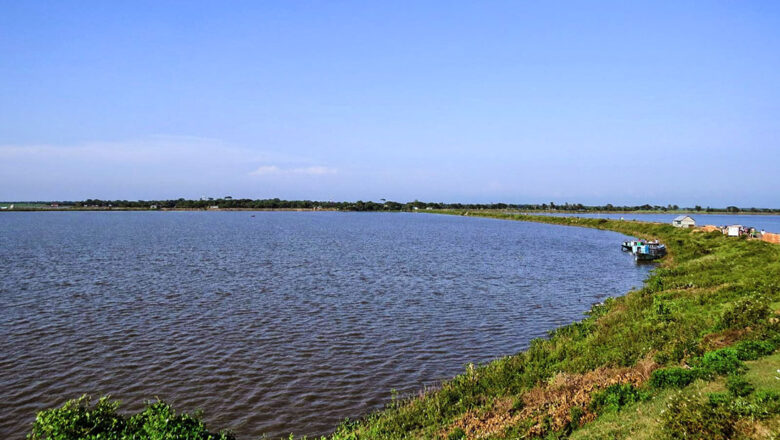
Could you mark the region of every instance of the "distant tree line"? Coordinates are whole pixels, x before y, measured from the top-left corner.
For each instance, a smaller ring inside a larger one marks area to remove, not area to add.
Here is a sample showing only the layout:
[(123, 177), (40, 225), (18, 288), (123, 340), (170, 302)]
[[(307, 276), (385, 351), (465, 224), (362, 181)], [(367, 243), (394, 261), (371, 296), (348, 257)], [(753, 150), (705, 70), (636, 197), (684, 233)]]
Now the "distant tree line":
[(772, 208), (741, 208), (734, 206), (723, 208), (703, 207), (698, 205), (691, 207), (683, 207), (673, 204), (663, 206), (647, 204), (639, 205), (586, 205), (579, 203), (568, 203), (558, 204), (554, 202), (534, 204), (485, 203), (481, 204), (467, 203), (422, 202), (418, 200), (402, 203), (383, 199), (379, 202), (371, 201), (340, 202), (330, 201), (263, 199), (236, 199), (229, 197), (192, 200), (183, 198), (164, 200), (112, 200), (88, 199), (81, 201), (60, 201), (16, 202), (39, 205), (56, 205), (60, 207), (87, 208), (158, 209), (208, 209), (214, 207), (224, 209), (318, 209), (349, 211), (403, 211), (443, 209), (504, 210), (578, 212), (631, 212), (642, 211), (665, 212), (687, 211), (696, 212), (763, 213), (779, 213), (780, 209)]

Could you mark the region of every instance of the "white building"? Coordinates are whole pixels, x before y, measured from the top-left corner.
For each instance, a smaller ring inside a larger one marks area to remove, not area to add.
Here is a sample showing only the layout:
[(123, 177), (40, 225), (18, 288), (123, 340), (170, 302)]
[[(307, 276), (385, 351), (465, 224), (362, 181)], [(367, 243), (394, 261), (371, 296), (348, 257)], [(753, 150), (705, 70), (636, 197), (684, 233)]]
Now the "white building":
[(695, 220), (691, 217), (686, 215), (682, 215), (677, 217), (672, 221), (672, 225), (676, 227), (689, 228), (695, 227)]

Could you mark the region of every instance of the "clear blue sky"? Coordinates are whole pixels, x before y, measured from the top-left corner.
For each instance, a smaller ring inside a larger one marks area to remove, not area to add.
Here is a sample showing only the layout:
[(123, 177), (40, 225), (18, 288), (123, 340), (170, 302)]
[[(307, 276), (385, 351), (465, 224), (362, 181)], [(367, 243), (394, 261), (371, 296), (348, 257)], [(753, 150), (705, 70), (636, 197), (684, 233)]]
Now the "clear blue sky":
[(294, 1), (201, 2), (13, 1), (0, 1), (0, 200), (115, 198), (138, 199), (214, 196), (332, 199), (540, 202), (697, 204), (780, 207), (780, 1), (687, 2), (448, 2)]

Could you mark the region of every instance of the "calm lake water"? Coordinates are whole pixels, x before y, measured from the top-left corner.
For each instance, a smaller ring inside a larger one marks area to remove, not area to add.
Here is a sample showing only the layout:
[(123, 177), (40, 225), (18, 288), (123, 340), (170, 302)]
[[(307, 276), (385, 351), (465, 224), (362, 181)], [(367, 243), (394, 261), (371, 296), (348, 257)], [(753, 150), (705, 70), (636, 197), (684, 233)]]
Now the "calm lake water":
[(23, 438), (39, 409), (57, 406), (84, 393), (113, 395), (129, 410), (139, 409), (145, 400), (160, 397), (184, 412), (203, 408), (208, 426), (233, 430), (241, 439), (256, 439), (264, 432), (272, 438), (292, 432), (309, 435), (327, 433), (346, 417), (356, 418), (388, 402), (393, 388), (405, 395), (462, 372), (465, 364), (482, 362), (525, 349), (532, 338), (546, 335), (546, 331), (578, 319), (594, 303), (641, 285), (651, 266), (635, 264), (631, 256), (620, 251), (623, 236), (611, 232), (540, 224), (426, 214), (238, 212), (50, 212), (46, 213), (4, 213), (0, 219), (0, 438)]
[[(752, 226), (759, 230), (763, 229), (768, 232), (780, 233), (780, 215), (712, 214), (689, 214), (696, 222), (697, 226), (712, 225), (721, 226), (738, 224), (744, 226)], [(649, 222), (671, 223), (674, 218), (681, 214), (641, 214), (629, 213), (617, 214), (609, 213), (605, 214), (573, 213), (546, 213), (542, 215), (571, 216), (591, 218), (603, 218), (648, 221)]]

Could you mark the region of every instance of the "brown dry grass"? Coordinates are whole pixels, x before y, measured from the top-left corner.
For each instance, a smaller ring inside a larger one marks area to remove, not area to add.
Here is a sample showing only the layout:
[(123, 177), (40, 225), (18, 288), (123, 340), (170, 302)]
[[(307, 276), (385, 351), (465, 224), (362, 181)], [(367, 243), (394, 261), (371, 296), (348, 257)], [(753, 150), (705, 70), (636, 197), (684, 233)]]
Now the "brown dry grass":
[(778, 417), (775, 417), (768, 420), (751, 420), (745, 419), (738, 421), (735, 427), (741, 438), (753, 439), (754, 440), (776, 440), (780, 434), (778, 431)]
[(706, 335), (702, 340), (701, 346), (706, 351), (722, 348), (733, 344), (744, 338), (745, 334), (749, 332), (749, 328), (743, 329), (731, 329)]
[(482, 438), (501, 435), (507, 428), (514, 426), (525, 420), (532, 420), (532, 425), (528, 434), (538, 435), (549, 429), (555, 431), (564, 428), (571, 420), (571, 409), (578, 406), (584, 410), (580, 423), (592, 422), (598, 416), (588, 409), (593, 393), (615, 384), (631, 384), (638, 386), (645, 382), (658, 365), (652, 360), (652, 356), (647, 356), (633, 367), (613, 368), (600, 368), (584, 374), (559, 373), (544, 384), (540, 384), (522, 395), (524, 406), (520, 411), (512, 411), (515, 398), (507, 397), (498, 400), (487, 410), (480, 411), (474, 410), (465, 413), (440, 434), (445, 438), (456, 428), (461, 428), (468, 438)]

